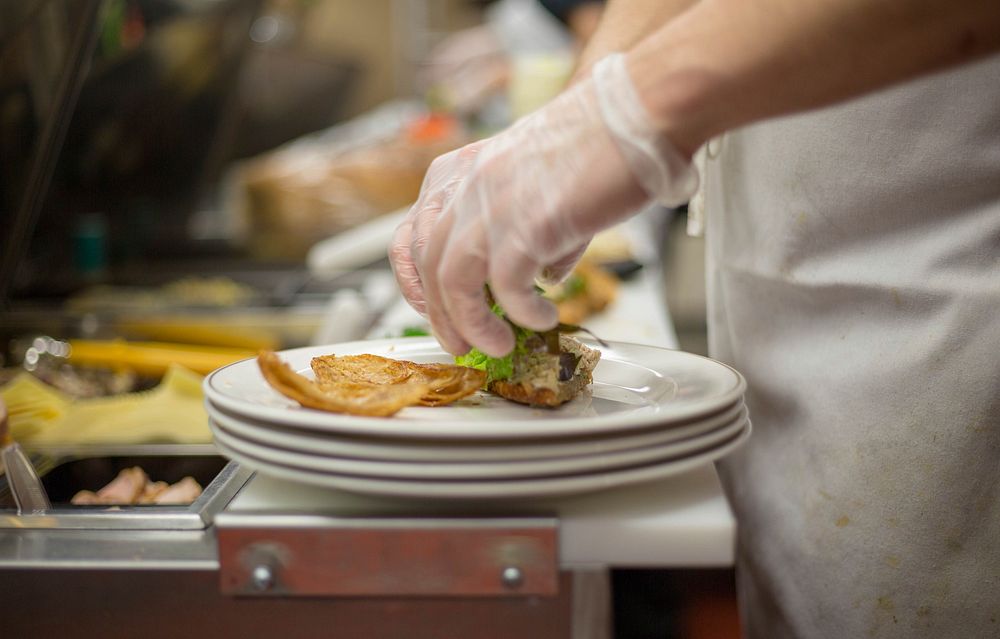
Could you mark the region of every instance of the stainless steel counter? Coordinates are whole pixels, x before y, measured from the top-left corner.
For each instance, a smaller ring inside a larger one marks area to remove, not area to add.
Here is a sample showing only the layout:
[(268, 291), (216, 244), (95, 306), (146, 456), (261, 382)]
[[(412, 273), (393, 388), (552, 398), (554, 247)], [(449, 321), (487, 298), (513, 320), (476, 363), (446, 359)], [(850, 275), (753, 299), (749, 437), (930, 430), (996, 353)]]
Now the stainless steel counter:
[(69, 570), (137, 570), (141, 571), (180, 570), (217, 571), (218, 563), (215, 529), (194, 530), (0, 530), (0, 571), (18, 569)]
[[(610, 629), (610, 601), (606, 569), (563, 571), (556, 564), (555, 520), (544, 518), (449, 519), (399, 517), (389, 526), (386, 518), (337, 517), (321, 512), (294, 516), (274, 510), (252, 513), (244, 510), (221, 514), (204, 530), (76, 530), (0, 529), (0, 597), (5, 603), (4, 636), (25, 637), (71, 636), (77, 639), (120, 637), (215, 639), (240, 636), (298, 638), (326, 636), (335, 629), (337, 639), (368, 639), (376, 637), (438, 638), (442, 636), (473, 636), (488, 639), (543, 637), (547, 639), (604, 639)], [(332, 578), (324, 566), (340, 567), (337, 577), (359, 577), (348, 582)], [(297, 565), (288, 559), (291, 552), (299, 553)], [(259, 575), (261, 566), (275, 572)]]

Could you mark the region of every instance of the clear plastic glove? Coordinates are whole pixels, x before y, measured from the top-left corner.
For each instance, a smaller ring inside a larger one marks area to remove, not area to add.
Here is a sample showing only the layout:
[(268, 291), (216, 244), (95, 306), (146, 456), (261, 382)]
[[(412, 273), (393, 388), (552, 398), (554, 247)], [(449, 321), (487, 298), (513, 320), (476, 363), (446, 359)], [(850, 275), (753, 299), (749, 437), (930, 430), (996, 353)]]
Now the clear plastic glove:
[(494, 137), (438, 158), (428, 171), (419, 199), (397, 231), (390, 249), (390, 260), (405, 298), (429, 320), (444, 349), (460, 355), (473, 346), (492, 356), (503, 356), (515, 346), (509, 325), (492, 313), (485, 299), (484, 284), (488, 282), (494, 297), (513, 322), (535, 330), (551, 329), (557, 322), (556, 308), (534, 291), (534, 280), (543, 274), (555, 279), (566, 273), (594, 234), (632, 215), (653, 198), (671, 206), (686, 202), (698, 184), (689, 159), (681, 156), (670, 142), (656, 132), (635, 90), (621, 53), (598, 62), (590, 78), (574, 85), (550, 103)]
[[(425, 175), (417, 201), (401, 224), (396, 229), (388, 250), (390, 263), (401, 292), (410, 305), (421, 315), (427, 316), (428, 312), (422, 280), (417, 265), (426, 262), (426, 249), (432, 228), (443, 211), (445, 203), (451, 200), (455, 190), (461, 183), (478, 154), (479, 149), (489, 140), (481, 140), (438, 157), (433, 161)], [(414, 232), (417, 227), (421, 229), (420, 233)]]

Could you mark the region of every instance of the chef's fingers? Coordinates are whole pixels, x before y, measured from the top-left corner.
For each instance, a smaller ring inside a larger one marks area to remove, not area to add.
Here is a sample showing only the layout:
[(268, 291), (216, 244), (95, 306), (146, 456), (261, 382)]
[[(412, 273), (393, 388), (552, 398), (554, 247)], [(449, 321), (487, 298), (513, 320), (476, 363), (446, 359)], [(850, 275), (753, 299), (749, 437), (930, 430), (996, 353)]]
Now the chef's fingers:
[(408, 217), (397, 228), (388, 249), (388, 254), (390, 265), (400, 291), (405, 300), (420, 314), (426, 316), (426, 302), (424, 296), (423, 284), (414, 262), (412, 251), (412, 239), (413, 227), (412, 222)]
[[(481, 223), (473, 223), (457, 229), (453, 232), (442, 258), (438, 272), (443, 303), (454, 326), (466, 343), (473, 345), (491, 357), (501, 357), (509, 353), (514, 347), (514, 337), (510, 326), (492, 311), (486, 299), (485, 284), (488, 272), (487, 231)], [(477, 222), (481, 222), (483, 217), (476, 217)]]
[(444, 211), (437, 219), (428, 239), (426, 249), (422, 251), (417, 263), (424, 285), (427, 313), (433, 333), (446, 351), (456, 355), (467, 353), (471, 347), (456, 328), (444, 302), (445, 291), (441, 288), (441, 280), (438, 269), (454, 223), (454, 217)]
[(467, 180), (480, 149), (486, 141), (481, 140), (439, 157), (433, 161), (425, 177), (418, 201), (409, 215), (413, 226), (413, 240), (411, 244), (414, 259), (418, 265), (422, 263), (429, 239), (434, 232), (439, 217), (452, 200), (457, 192)]
[(555, 327), (558, 322), (558, 314), (554, 305), (542, 297), (535, 289), (534, 282), (540, 268), (530, 255), (516, 250), (506, 250), (497, 253), (490, 261), (489, 270), (489, 277), (494, 297), (509, 319), (516, 324), (535, 331), (543, 331)]
[(418, 198), (394, 233), (387, 250), (389, 262), (401, 293), (408, 303), (419, 313), (426, 316), (427, 310), (423, 283), (420, 273), (419, 263), (422, 250), (426, 244), (430, 231), (440, 212), (443, 195), (440, 184), (452, 177), (451, 158), (457, 151), (436, 158), (425, 174)]
[(428, 276), (426, 270), (429, 258), (428, 247), (431, 237), (437, 226), (443, 210), (442, 204), (444, 199), (443, 193), (439, 191), (425, 201), (423, 208), (417, 214), (412, 217), (411, 224), (412, 229), (409, 240), (409, 249), (415, 269), (426, 287)]
[(432, 162), (425, 175), (418, 199), (402, 223), (397, 228), (388, 249), (389, 261), (402, 295), (412, 307), (424, 316), (428, 314), (426, 296), (421, 266), (425, 260), (426, 246), (444, 206), (464, 179), (468, 167), (474, 160), (482, 140), (438, 157)]
[(439, 189), (422, 192), (418, 200), (402, 223), (398, 226), (388, 249), (388, 257), (402, 295), (415, 310), (422, 315), (427, 316), (427, 303), (422, 264), (425, 259), (426, 245), (441, 212), (444, 193)]

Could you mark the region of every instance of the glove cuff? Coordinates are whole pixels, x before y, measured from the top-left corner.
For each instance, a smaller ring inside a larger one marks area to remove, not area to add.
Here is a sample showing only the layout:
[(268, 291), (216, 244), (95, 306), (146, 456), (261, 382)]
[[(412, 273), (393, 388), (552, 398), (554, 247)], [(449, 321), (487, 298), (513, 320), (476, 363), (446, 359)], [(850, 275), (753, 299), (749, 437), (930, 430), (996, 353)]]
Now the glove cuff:
[(698, 188), (698, 174), (691, 161), (685, 159), (672, 143), (656, 129), (638, 94), (629, 74), (624, 53), (613, 53), (598, 61), (593, 69), (592, 75), (601, 117), (635, 178), (649, 196), (665, 206), (676, 207), (688, 202)]

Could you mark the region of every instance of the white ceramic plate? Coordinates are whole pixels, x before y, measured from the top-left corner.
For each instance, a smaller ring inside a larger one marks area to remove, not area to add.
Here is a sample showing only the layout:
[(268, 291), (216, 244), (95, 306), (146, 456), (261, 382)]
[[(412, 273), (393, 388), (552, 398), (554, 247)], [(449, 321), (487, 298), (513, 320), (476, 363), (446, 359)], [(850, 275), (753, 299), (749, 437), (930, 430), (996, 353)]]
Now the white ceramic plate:
[(697, 437), (733, 422), (745, 409), (743, 402), (739, 401), (717, 413), (678, 424), (672, 423), (649, 429), (622, 434), (606, 433), (594, 437), (518, 440), (468, 440), (416, 439), (402, 440), (345, 435), (291, 428), (234, 415), (206, 402), (209, 417), (231, 434), (249, 442), (293, 451), (381, 461), (431, 462), (516, 461), (608, 453), (636, 448), (661, 445)]
[[(207, 401), (239, 416), (320, 431), (403, 438), (535, 438), (573, 436), (640, 429), (710, 414), (736, 402), (744, 393), (745, 381), (737, 371), (715, 360), (688, 353), (641, 345), (618, 343), (601, 346), (589, 340), (582, 340), (602, 351), (602, 358), (594, 373), (594, 383), (586, 393), (556, 409), (530, 408), (481, 392), (446, 407), (410, 407), (389, 418), (363, 417), (331, 413), (303, 408), (271, 389), (260, 374), (255, 357), (215, 370), (203, 382)], [(294, 349), (279, 354), (296, 371), (311, 377), (309, 365), (313, 357), (330, 354), (343, 355), (368, 353), (419, 362), (452, 362), (433, 338), (398, 338)]]
[(660, 460), (675, 458), (716, 445), (733, 437), (746, 425), (746, 414), (742, 413), (739, 417), (722, 427), (701, 436), (662, 445), (591, 455), (560, 458), (508, 461), (452, 462), (402, 462), (362, 459), (294, 451), (263, 445), (244, 439), (212, 420), (210, 424), (215, 439), (230, 449), (246, 455), (279, 464), (304, 470), (389, 479), (437, 480), (441, 479), (474, 480), (529, 478), (603, 472), (608, 470), (649, 463)]
[(751, 426), (748, 420), (745, 427), (731, 439), (702, 451), (675, 459), (662, 460), (649, 464), (598, 473), (545, 478), (479, 481), (430, 481), (377, 479), (304, 470), (263, 460), (238, 452), (216, 440), (216, 445), (222, 454), (252, 469), (277, 478), (360, 494), (407, 499), (438, 500), (505, 500), (562, 496), (592, 492), (629, 484), (660, 479), (685, 472), (728, 455), (744, 443), (750, 436)]

